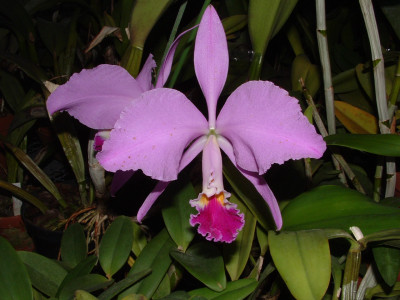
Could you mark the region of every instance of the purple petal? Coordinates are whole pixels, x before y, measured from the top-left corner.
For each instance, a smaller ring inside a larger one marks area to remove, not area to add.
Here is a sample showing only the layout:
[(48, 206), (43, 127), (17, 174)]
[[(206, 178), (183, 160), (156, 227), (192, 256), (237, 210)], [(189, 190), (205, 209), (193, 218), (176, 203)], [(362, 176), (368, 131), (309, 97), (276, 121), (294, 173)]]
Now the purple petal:
[(265, 173), (273, 163), (281, 164), (288, 159), (313, 158), (321, 158), (327, 146), (324, 141), (302, 112), (297, 99), (290, 97), (286, 91), (267, 81), (251, 81), (242, 85), (228, 98), (217, 119), (217, 133), (228, 139), (233, 146), (236, 162), (243, 169), (261, 174)]
[[(153, 191), (149, 194), (140, 208), (137, 215), (137, 219), (140, 223), (144, 217), (157, 199), (163, 192), (166, 188), (168, 186), (169, 182), (160, 181), (156, 186)], [(183, 155), (179, 168), (179, 172), (185, 168), (202, 150), (207, 139), (204, 135), (192, 143), (192, 144), (188, 149)]]
[(120, 170), (124, 171), (141, 169), (148, 176), (163, 181), (175, 180), (179, 171), (182, 155), (186, 147), (196, 138), (207, 133), (207, 123), (204, 117), (192, 103), (181, 92), (171, 89), (156, 89), (144, 93), (122, 112), (120, 119), (116, 122), (108, 140), (104, 142), (103, 149), (96, 157), (106, 170), (113, 172)]
[(194, 62), (196, 75), (207, 102), (208, 110), (208, 118), (211, 129), (215, 127), (216, 109), (217, 102), (226, 80), (229, 64), (229, 60), (227, 44), (225, 32), (221, 22), (214, 8), (210, 5), (205, 11), (199, 26), (195, 44), (194, 55)]
[(235, 204), (233, 204), (226, 200), (223, 191), (221, 194), (212, 196), (211, 198), (207, 198), (204, 194), (200, 194), (198, 199), (190, 201), (191, 205), (197, 209), (199, 213), (196, 215), (190, 215), (190, 223), (193, 227), (199, 223), (198, 232), (208, 240), (218, 242), (220, 241), (230, 243), (234, 241), (239, 232), (244, 227), (244, 215), (240, 213)]
[(128, 170), (130, 171), (119, 171), (115, 172), (113, 177), (110, 189), (110, 195), (114, 197), (119, 190), (125, 185), (134, 174), (135, 172), (132, 170)]
[(70, 80), (66, 83), (58, 87), (49, 97), (47, 101), (47, 108), (50, 115), (57, 111), (68, 111), (68, 113), (76, 118), (82, 123), (87, 126), (94, 129), (112, 129), (122, 110), (134, 99), (140, 95), (143, 91), (137, 81), (123, 68), (115, 65), (101, 65), (93, 69), (84, 70), (71, 76)]
[(170, 47), (163, 63), (160, 68), (160, 69), (156, 84), (156, 88), (160, 88), (164, 86), (169, 76), (171, 69), (174, 56), (177, 47), (182, 37), (187, 33), (197, 27), (197, 25), (185, 31), (178, 35), (178, 36), (173, 42)]
[(264, 178), (256, 173), (244, 170), (237, 165), (234, 154), (232, 146), (227, 140), (222, 137), (218, 137), (218, 142), (221, 148), (227, 155), (232, 162), (237, 168), (254, 186), (258, 192), (265, 200), (269, 207), (277, 228), (277, 230), (280, 230), (282, 226), (282, 218), (279, 206), (275, 197)]
[(137, 83), (138, 82), (142, 89), (142, 91), (147, 91), (154, 88), (152, 84), (152, 79), (153, 69), (156, 68), (156, 64), (151, 53), (149, 55), (140, 72), (136, 78)]

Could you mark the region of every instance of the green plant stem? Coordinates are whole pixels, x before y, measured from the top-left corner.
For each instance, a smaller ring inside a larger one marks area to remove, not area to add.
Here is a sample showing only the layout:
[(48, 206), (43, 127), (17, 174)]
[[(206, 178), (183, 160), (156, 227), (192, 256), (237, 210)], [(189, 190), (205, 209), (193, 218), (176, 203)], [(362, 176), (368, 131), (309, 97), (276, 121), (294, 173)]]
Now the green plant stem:
[(357, 284), (359, 275), (359, 271), (361, 263), (361, 248), (357, 241), (352, 242), (352, 243), (347, 256), (344, 273), (343, 278), (342, 293), (341, 300), (351, 300), (355, 299), (357, 291)]
[(125, 68), (134, 78), (138, 75), (141, 63), (143, 52), (143, 48), (130, 44), (128, 47), (121, 60), (121, 66)]
[(249, 80), (258, 80), (260, 79), (261, 71), (263, 63), (264, 57), (263, 59), (263, 54), (259, 53), (254, 53), (253, 59), (249, 70)]
[[(198, 29), (193, 29), (190, 33), (190, 34), (185, 46), (186, 46), (181, 55), (177, 63), (174, 71), (171, 75), (169, 82), (167, 85), (168, 87), (172, 88), (175, 84), (182, 69), (186, 61), (188, 55), (191, 48), (189, 45), (193, 42), (196, 36), (197, 30)], [(196, 25), (200, 23), (201, 18), (205, 10), (209, 4), (210, 4), (211, 0), (205, 0), (202, 7), (197, 19), (196, 20)]]
[(320, 57), (323, 74), (323, 78), (325, 99), (325, 105), (327, 116), (328, 130), (329, 134), (335, 134), (336, 130), (335, 120), (334, 103), (334, 95), (331, 72), (331, 68), (330, 64), (328, 46), (326, 27), (325, 8), (325, 0), (316, 0), (317, 31), (317, 38)]
[(374, 201), (379, 202), (380, 200), (381, 191), (382, 181), (383, 167), (381, 163), (379, 163), (376, 168), (374, 178), (374, 186), (373, 197)]
[[(375, 91), (379, 120), (379, 126), (381, 134), (390, 134), (390, 117), (388, 111), (388, 105), (386, 97), (384, 63), (376, 20), (371, 0), (359, 0), (361, 9), (364, 19), (370, 44), (373, 68)], [(391, 197), (394, 195), (396, 179), (396, 166), (394, 161), (387, 160), (386, 165), (386, 186), (385, 197)]]
[[(343, 173), (344, 172), (348, 177), (351, 181), (355, 188), (361, 193), (366, 194), (362, 186), (352, 170), (343, 157), (340, 154), (334, 153), (332, 155), (334, 164), (339, 164), (340, 166), (341, 173), (339, 174), (339, 178), (342, 183), (347, 186), (346, 178)], [(310, 94), (304, 86), (304, 83), (302, 82), (303, 89), (303, 93), (306, 99), (308, 105), (312, 107), (313, 115), (316, 124), (322, 136), (325, 137), (328, 135), (328, 131), (326, 129), (320, 116), (313, 100)]]
[[(164, 61), (173, 42), (176, 36), (177, 31), (181, 21), (183, 15), (187, 5), (187, 1), (183, 2), (185, 3), (182, 3), (177, 14), (177, 16), (168, 41), (161, 61), (164, 62)], [(159, 67), (157, 74), (156, 81), (154, 82), (157, 82), (158, 77), (160, 69)]]

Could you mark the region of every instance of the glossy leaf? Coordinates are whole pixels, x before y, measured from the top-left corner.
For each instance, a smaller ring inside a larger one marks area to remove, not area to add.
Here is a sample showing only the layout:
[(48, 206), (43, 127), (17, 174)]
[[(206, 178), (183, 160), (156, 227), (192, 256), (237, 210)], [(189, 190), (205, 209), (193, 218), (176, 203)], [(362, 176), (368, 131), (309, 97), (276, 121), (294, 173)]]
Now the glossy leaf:
[(61, 300), (72, 300), (75, 290), (84, 290), (88, 292), (96, 291), (107, 287), (112, 284), (113, 280), (109, 280), (105, 277), (98, 274), (88, 274), (78, 277), (77, 277), (72, 280), (68, 282), (62, 290), (58, 299)]
[(76, 292), (75, 290), (74, 297), (75, 297), (74, 300), (97, 300), (98, 298), (83, 290), (77, 290)]
[(61, 257), (63, 262), (67, 263), (70, 267), (74, 267), (78, 265), (81, 261), (85, 259), (87, 255), (87, 247), (85, 234), (83, 228), (79, 223), (75, 223), (70, 226), (64, 231), (61, 242)]
[(400, 156), (400, 136), (392, 134), (377, 135), (369, 134), (334, 134), (336, 135), (331, 135), (324, 138), (327, 144), (333, 146), (341, 146), (367, 152), (374, 154), (386, 156)]
[(302, 194), (289, 202), (282, 212), (284, 230), (292, 230), (326, 228), (335, 228), (349, 231), (350, 226), (356, 226), (360, 228), (365, 235), (382, 230), (396, 228), (400, 228), (400, 209), (382, 205), (372, 201), (370, 198), (356, 191), (339, 186), (321, 186)]
[(249, 32), (254, 51), (263, 55), (267, 47), (269, 40), (279, 31), (286, 21), (297, 3), (297, 0), (270, 1), (258, 0), (250, 0), (249, 5), (248, 20)]
[(330, 251), (327, 237), (322, 230), (310, 230), (308, 231), (300, 231), (290, 232), (284, 231), (277, 233), (269, 230), (269, 239), (271, 255), (275, 265), (290, 291), (295, 298), (300, 300), (317, 299), (321, 299), (328, 287), (330, 281), (331, 267)]
[(171, 251), (171, 256), (177, 261), (192, 275), (211, 289), (219, 292), (225, 289), (226, 285), (226, 281), (223, 258), (222, 257), (219, 250), (211, 242), (200, 242), (188, 248), (188, 250), (184, 253), (178, 250)]
[(196, 214), (196, 209), (189, 204), (189, 200), (197, 198), (197, 196), (191, 183), (189, 182), (184, 185), (180, 185), (179, 188), (175, 184), (174, 187), (173, 194), (168, 193), (167, 197), (172, 200), (169, 205), (162, 209), (162, 214), (165, 225), (171, 237), (177, 245), (185, 251), (194, 237), (196, 232), (189, 222), (190, 216), (192, 214)]
[(131, 220), (127, 217), (123, 216), (119, 216), (111, 223), (104, 235), (101, 241), (99, 248), (99, 260), (102, 267), (108, 278), (115, 274), (126, 262), (130, 253), (132, 247), (133, 237), (133, 230)]
[(60, 296), (59, 295), (61, 291), (67, 283), (76, 278), (90, 273), (98, 261), (97, 256), (93, 255), (91, 255), (82, 261), (70, 271), (68, 273), (58, 288), (56, 296)]
[(292, 90), (302, 92), (303, 88), (302, 84), (301, 84), (300, 80), (303, 80), (305, 86), (311, 95), (313, 97), (314, 97), (319, 88), (321, 84), (319, 71), (316, 65), (312, 64), (308, 58), (305, 54), (297, 55), (292, 63), (291, 77), (292, 85)]
[(332, 81), (335, 93), (346, 93), (351, 92), (356, 90), (360, 87), (359, 86), (356, 75), (355, 69), (350, 69), (338, 74), (332, 78)]
[(334, 101), (335, 109), (335, 115), (339, 120), (351, 133), (360, 134), (378, 134), (378, 126), (376, 117), (369, 113), (359, 108), (345, 102), (341, 101)]
[(251, 279), (245, 278), (247, 279), (241, 279), (236, 281), (228, 282), (226, 286), (226, 289), (221, 292), (217, 292), (207, 288), (203, 288), (190, 291), (188, 295), (194, 296), (198, 296), (203, 297), (209, 300), (230, 300), (232, 299), (239, 300), (243, 299), (253, 292), (257, 285), (257, 281), (255, 279)]
[(379, 246), (371, 248), (372, 250), (376, 265), (378, 269), (380, 274), (388, 286), (392, 286), (396, 283), (398, 276), (400, 272), (400, 249), (386, 246)]
[(246, 15), (233, 15), (231, 16), (223, 19), (222, 22), (226, 35), (229, 35), (244, 28), (247, 24), (248, 20)]
[(32, 291), (31, 282), (26, 269), (20, 258), (18, 257), (17, 253), (7, 240), (0, 236), (0, 294), (3, 299), (16, 300), (31, 300), (33, 296)]
[(229, 201), (236, 204), (238, 209), (244, 214), (245, 218), (245, 224), (243, 228), (239, 233), (235, 240), (229, 244), (223, 244), (223, 255), (226, 269), (232, 281), (238, 280), (246, 265), (249, 258), (255, 231), (256, 225), (256, 219), (242, 202), (241, 203), (233, 193)]
[(140, 256), (139, 255), (144, 248), (146, 246), (147, 242), (146, 236), (144, 232), (139, 225), (133, 222), (132, 221), (133, 231), (133, 236), (132, 251), (136, 256)]
[(111, 286), (105, 291), (98, 296), (98, 300), (110, 300), (112, 299), (127, 288), (151, 273), (151, 269), (149, 269), (133, 274), (127, 276), (123, 279), (119, 281)]
[(45, 294), (49, 296), (55, 296), (59, 287), (67, 274), (67, 271), (56, 262), (46, 257), (40, 255), (36, 253), (22, 251), (17, 253), (24, 264), (27, 270), (33, 286)]
[(152, 273), (148, 276), (128, 289), (119, 296), (119, 300), (130, 294), (141, 294), (149, 298), (153, 295), (167, 271), (172, 261), (169, 255), (169, 251), (176, 247), (176, 245), (170, 237), (166, 229), (164, 229), (147, 244), (135, 262), (128, 274), (134, 274), (146, 270), (151, 269)]

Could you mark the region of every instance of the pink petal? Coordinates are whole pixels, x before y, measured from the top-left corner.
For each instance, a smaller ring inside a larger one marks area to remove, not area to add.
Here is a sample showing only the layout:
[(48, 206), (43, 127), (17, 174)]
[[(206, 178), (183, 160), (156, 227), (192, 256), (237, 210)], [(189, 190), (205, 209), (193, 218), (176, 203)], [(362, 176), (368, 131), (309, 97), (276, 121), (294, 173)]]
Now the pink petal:
[(233, 147), (236, 163), (242, 168), (251, 172), (265, 173), (273, 163), (281, 164), (288, 159), (313, 158), (321, 158), (326, 148), (325, 142), (308, 120), (302, 113), (297, 99), (290, 97), (286, 91), (267, 81), (252, 81), (244, 84), (234, 91), (227, 100), (218, 117), (216, 129), (218, 133), (227, 138)]
[(84, 70), (71, 76), (70, 80), (66, 83), (58, 87), (49, 97), (47, 101), (47, 108), (50, 115), (57, 111), (66, 111), (88, 127), (95, 129), (112, 129), (122, 110), (134, 99), (140, 95), (143, 91), (137, 81), (123, 68), (115, 65), (101, 65), (93, 69)]
[(283, 221), (282, 222), (282, 217), (278, 203), (273, 193), (264, 178), (256, 173), (244, 170), (237, 165), (234, 154), (232, 146), (227, 140), (222, 137), (218, 137), (218, 142), (221, 148), (227, 155), (232, 162), (237, 168), (253, 185), (269, 206), (271, 213), (276, 225), (278, 231), (281, 229)]
[(106, 170), (113, 172), (120, 170), (124, 171), (141, 169), (148, 176), (163, 181), (175, 180), (179, 171), (182, 155), (186, 147), (196, 138), (207, 133), (207, 123), (204, 117), (192, 103), (181, 92), (171, 89), (156, 89), (144, 93), (122, 112), (120, 119), (116, 122), (108, 140), (104, 142), (103, 150), (96, 156), (100, 163)]
[(218, 242), (220, 241), (230, 243), (234, 241), (239, 232), (244, 227), (244, 215), (240, 213), (235, 204), (233, 204), (226, 200), (223, 192), (220, 194), (207, 198), (204, 194), (200, 194), (198, 199), (192, 200), (190, 201), (191, 205), (197, 209), (199, 213), (196, 215), (190, 215), (190, 223), (193, 227), (199, 223), (198, 232), (208, 240)]
[[(140, 208), (138, 212), (137, 217), (138, 222), (141, 222), (149, 210), (157, 199), (164, 191), (168, 187), (169, 182), (160, 181), (156, 186), (153, 191), (149, 194)], [(202, 150), (208, 137), (204, 136), (196, 140), (192, 144), (183, 155), (179, 168), (179, 172), (185, 168)]]
[(149, 55), (140, 72), (136, 78), (136, 80), (139, 84), (142, 90), (143, 91), (147, 91), (154, 88), (152, 84), (152, 81), (153, 69), (156, 68), (156, 64), (151, 53)]
[(160, 68), (159, 73), (156, 84), (156, 88), (160, 88), (164, 86), (169, 76), (171, 69), (175, 52), (178, 45), (182, 37), (187, 33), (197, 27), (197, 25), (185, 31), (178, 35), (178, 36), (173, 42), (170, 47), (163, 63)]
[(194, 55), (194, 60), (195, 70), (199, 83), (207, 102), (208, 110), (208, 118), (211, 129), (215, 127), (216, 109), (217, 102), (226, 80), (229, 64), (229, 60), (227, 44), (225, 32), (221, 22), (214, 8), (210, 5), (205, 11), (199, 26), (195, 44)]

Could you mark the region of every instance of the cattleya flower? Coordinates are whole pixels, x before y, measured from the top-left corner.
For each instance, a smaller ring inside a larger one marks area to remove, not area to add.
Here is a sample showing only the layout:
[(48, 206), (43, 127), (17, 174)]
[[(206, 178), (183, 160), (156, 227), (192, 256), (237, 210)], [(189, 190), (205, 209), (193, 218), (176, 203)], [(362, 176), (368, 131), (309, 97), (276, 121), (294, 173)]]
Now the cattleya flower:
[[(140, 72), (135, 79), (122, 67), (115, 65), (102, 64), (92, 69), (86, 69), (71, 76), (70, 80), (65, 84), (58, 87), (49, 97), (46, 104), (49, 113), (52, 114), (58, 111), (66, 111), (77, 119), (83, 124), (90, 128), (98, 130), (94, 139), (94, 149), (101, 152), (104, 141), (109, 137), (110, 131), (114, 126), (124, 108), (132, 102), (144, 92), (156, 88), (164, 86), (170, 72), (175, 51), (182, 36), (192, 29), (190, 29), (180, 34), (172, 44), (160, 69), (155, 87), (152, 83), (152, 72), (156, 65), (152, 55), (149, 55)], [(117, 172), (114, 176), (111, 188), (111, 194), (114, 195), (129, 179), (133, 175), (133, 171)]]
[[(282, 163), (289, 159), (298, 159), (306, 157), (320, 158), (326, 148), (325, 142), (302, 113), (297, 99), (290, 97), (286, 91), (267, 81), (252, 81), (242, 84), (228, 97), (217, 118), (217, 102), (226, 81), (229, 61), (226, 37), (221, 21), (213, 7), (209, 6), (202, 17), (195, 42), (194, 59), (195, 73), (207, 103), (208, 113), (208, 121), (184, 94), (174, 89), (162, 88), (155, 89), (142, 93), (130, 104), (124, 108), (115, 124), (97, 157), (102, 166), (110, 172), (136, 170), (141, 169), (146, 175), (160, 181), (144, 202), (138, 213), (137, 218), (140, 222), (158, 197), (165, 189), (170, 181), (177, 179), (178, 173), (184, 168), (202, 151), (203, 190), (196, 199), (190, 201), (191, 205), (197, 209), (198, 214), (190, 216), (190, 224), (198, 227), (198, 232), (210, 240), (228, 242), (232, 242), (244, 224), (244, 217), (234, 205), (228, 201), (230, 194), (224, 189), (223, 180), (221, 149), (245, 177), (252, 183), (268, 204), (278, 229), (282, 227), (282, 219), (276, 199), (262, 176), (273, 163)], [(123, 100), (129, 92), (129, 85), (113, 90), (112, 98), (117, 102)], [(104, 88), (118, 83), (119, 79), (109, 75), (103, 80)], [(96, 84), (92, 78), (80, 84), (87, 85), (88, 92)]]

